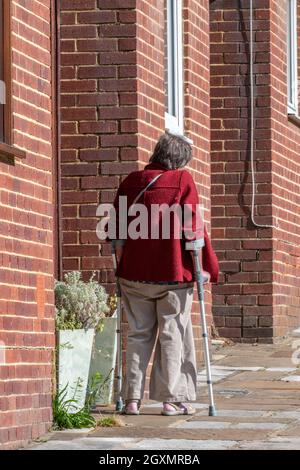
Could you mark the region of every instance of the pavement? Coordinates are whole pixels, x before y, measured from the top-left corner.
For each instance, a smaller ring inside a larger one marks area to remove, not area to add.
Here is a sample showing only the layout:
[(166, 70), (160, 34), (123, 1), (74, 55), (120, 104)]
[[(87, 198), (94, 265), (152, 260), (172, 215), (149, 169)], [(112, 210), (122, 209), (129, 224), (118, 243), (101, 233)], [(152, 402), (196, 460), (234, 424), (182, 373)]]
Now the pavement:
[[(160, 415), (161, 404), (154, 402), (146, 402), (142, 407), (140, 416), (120, 416), (122, 426), (118, 427), (60, 431), (51, 433), (38, 442), (32, 443), (30, 450), (133, 450), (137, 449), (160, 450), (174, 449), (179, 450), (231, 449), (300, 450), (300, 365), (300, 328), (293, 332), (291, 337), (283, 339), (276, 344), (241, 344), (229, 345), (216, 341), (212, 348), (213, 364), (212, 368), (217, 417), (208, 417), (208, 403), (205, 370), (198, 371), (198, 390), (197, 401), (194, 405), (198, 411), (192, 416), (165, 417)], [(98, 410), (96, 419), (109, 415), (114, 415), (114, 407), (106, 407)]]

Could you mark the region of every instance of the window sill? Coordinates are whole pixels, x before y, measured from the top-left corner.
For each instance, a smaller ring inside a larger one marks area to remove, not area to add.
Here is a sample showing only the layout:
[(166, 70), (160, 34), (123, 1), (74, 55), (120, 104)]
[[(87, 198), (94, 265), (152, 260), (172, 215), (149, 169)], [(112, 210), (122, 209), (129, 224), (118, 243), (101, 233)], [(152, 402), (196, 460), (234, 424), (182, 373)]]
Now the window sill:
[(20, 159), (26, 158), (26, 152), (18, 148), (7, 144), (2, 142), (0, 142), (0, 156), (4, 157), (17, 158), (22, 158)]
[(177, 136), (182, 138), (191, 145), (193, 145), (193, 140), (188, 137), (180, 130), (175, 129), (171, 128), (165, 128), (165, 132), (169, 132), (169, 133)]

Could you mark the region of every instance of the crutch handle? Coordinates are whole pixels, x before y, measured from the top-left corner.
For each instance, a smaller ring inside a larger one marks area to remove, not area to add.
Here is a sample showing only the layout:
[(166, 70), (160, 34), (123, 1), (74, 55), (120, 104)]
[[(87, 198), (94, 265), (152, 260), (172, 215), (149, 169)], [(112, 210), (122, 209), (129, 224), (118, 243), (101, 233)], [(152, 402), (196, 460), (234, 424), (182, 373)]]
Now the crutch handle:
[(204, 239), (197, 239), (197, 240), (186, 242), (186, 243), (185, 247), (187, 251), (191, 251), (194, 258), (195, 264), (195, 275), (196, 281), (202, 282), (200, 283), (202, 284), (206, 284), (210, 282), (210, 273), (206, 271), (203, 270), (201, 265), (202, 263), (200, 262), (198, 253), (200, 249), (201, 249), (205, 246), (205, 242)]

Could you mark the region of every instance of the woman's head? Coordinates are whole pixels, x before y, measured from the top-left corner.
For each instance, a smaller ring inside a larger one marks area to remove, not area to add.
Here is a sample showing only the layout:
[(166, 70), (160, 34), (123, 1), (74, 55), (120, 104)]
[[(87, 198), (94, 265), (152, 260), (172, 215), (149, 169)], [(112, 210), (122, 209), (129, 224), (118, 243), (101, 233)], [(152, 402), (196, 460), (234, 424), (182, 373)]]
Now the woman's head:
[(158, 163), (168, 169), (175, 169), (184, 167), (188, 164), (192, 157), (192, 148), (190, 144), (186, 138), (179, 136), (166, 132), (159, 139), (155, 147), (153, 154), (150, 159), (150, 163)]

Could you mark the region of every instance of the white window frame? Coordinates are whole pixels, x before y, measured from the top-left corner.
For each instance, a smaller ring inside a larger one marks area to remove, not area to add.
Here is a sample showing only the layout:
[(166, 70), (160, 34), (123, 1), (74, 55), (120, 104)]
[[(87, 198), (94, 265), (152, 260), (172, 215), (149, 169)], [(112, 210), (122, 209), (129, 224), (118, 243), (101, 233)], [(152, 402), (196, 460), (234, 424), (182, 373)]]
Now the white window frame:
[[(168, 109), (165, 113), (165, 126), (167, 130), (183, 135), (184, 131), (184, 104), (183, 81), (183, 31), (182, 26), (183, 22), (182, 7), (182, 0), (167, 0), (167, 43), (168, 65), (167, 76), (168, 98)], [(167, 111), (174, 106), (175, 109), (173, 114), (171, 114)], [(174, 97), (174, 103), (171, 102)]]
[(297, 32), (297, 0), (288, 0), (287, 21), (287, 84), (288, 106), (288, 114), (294, 115), (298, 115), (299, 108), (298, 101), (298, 54), (297, 41), (298, 37)]

